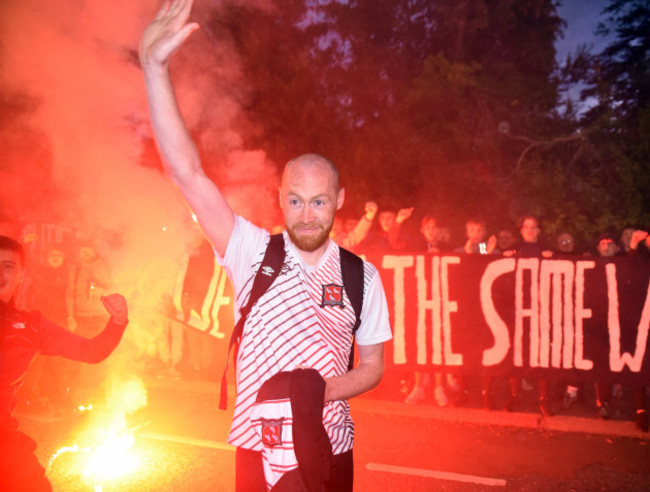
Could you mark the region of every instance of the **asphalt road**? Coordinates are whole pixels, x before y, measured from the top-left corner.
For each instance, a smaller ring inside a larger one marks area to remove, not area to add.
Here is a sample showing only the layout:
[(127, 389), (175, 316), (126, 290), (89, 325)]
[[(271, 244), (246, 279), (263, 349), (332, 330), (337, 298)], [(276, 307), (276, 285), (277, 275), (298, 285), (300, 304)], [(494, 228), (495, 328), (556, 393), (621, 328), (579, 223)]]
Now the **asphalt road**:
[[(650, 490), (650, 435), (635, 430), (632, 423), (624, 420), (600, 421), (588, 416), (560, 415), (543, 419), (533, 411), (514, 413), (484, 410), (470, 406), (465, 408), (439, 408), (429, 404), (410, 406), (394, 401), (384, 401), (373, 394), (368, 398), (357, 398), (353, 404), (353, 413), (357, 426), (355, 450), (355, 491), (429, 491), (526, 490), (535, 491)], [(128, 417), (127, 422), (135, 438), (132, 448), (104, 460), (112, 462), (128, 452), (137, 457), (135, 469), (120, 476), (84, 475), (82, 462), (87, 454), (80, 450), (60, 453), (47, 469), (55, 491), (231, 491), (234, 483), (234, 450), (225, 443), (230, 417), (230, 413), (217, 410), (217, 390), (214, 384), (167, 380), (148, 380), (149, 401), (145, 408)], [(39, 442), (38, 457), (46, 464), (61, 447), (76, 443), (83, 448), (95, 436), (86, 431), (99, 427), (97, 416), (102, 415), (101, 407), (90, 412), (51, 416), (23, 412), (19, 415), (22, 429)]]

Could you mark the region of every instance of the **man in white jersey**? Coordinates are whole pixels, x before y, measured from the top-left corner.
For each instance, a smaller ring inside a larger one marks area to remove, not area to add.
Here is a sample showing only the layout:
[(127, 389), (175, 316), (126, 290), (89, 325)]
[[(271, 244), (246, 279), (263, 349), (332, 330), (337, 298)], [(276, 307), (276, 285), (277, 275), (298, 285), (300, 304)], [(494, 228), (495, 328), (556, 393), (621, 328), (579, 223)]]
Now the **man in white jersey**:
[[(228, 441), (237, 447), (236, 466), (237, 490), (267, 490), (274, 484), (264, 475), (263, 440), (257, 425), (256, 395), (262, 384), (277, 373), (302, 368), (314, 368), (324, 380), (323, 425), (329, 437), (334, 458), (325, 490), (352, 490), (352, 450), (354, 430), (347, 400), (373, 388), (379, 383), (383, 372), (383, 343), (391, 338), (386, 301), (378, 271), (370, 264), (364, 262), (364, 301), (356, 337), (360, 362), (354, 369), (347, 371), (352, 341), (352, 330), (356, 317), (343, 286), (339, 248), (329, 237), (335, 213), (344, 203), (344, 190), (339, 187), (338, 173), (334, 165), (322, 156), (309, 154), (292, 160), (285, 166), (280, 191), (280, 204), (285, 220), (285, 259), (280, 275), (254, 306), (246, 319), (238, 354), (236, 403)], [(165, 169), (192, 209), (232, 282), (236, 293), (235, 312), (247, 302), (255, 276), (269, 241), (268, 232), (235, 215), (217, 186), (204, 173), (198, 152), (181, 117), (174, 94), (168, 69), (170, 57), (199, 25), (188, 21), (193, 0), (172, 0), (165, 4), (143, 35), (140, 47), (140, 58), (144, 74), (152, 124)], [(285, 467), (295, 466), (288, 457)]]

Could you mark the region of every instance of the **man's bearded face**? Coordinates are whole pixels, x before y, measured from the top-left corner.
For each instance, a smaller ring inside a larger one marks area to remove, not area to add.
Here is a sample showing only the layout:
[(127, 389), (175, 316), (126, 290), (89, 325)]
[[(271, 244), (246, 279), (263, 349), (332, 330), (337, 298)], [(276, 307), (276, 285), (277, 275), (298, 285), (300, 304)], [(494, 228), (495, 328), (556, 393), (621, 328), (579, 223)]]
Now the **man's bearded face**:
[(316, 162), (307, 161), (303, 163), (296, 163), (286, 170), (283, 179), (280, 198), (287, 231), (292, 242), (300, 250), (306, 252), (313, 252), (324, 246), (328, 240), (333, 224), (336, 210), (343, 204), (342, 190), (338, 190), (338, 183), (329, 167)]
[(291, 225), (287, 224), (287, 231), (291, 240), (298, 249), (309, 252), (313, 252), (322, 246), (328, 238), (332, 228), (333, 220), (328, 224), (321, 223), (320, 220), (316, 219), (308, 223), (298, 222)]

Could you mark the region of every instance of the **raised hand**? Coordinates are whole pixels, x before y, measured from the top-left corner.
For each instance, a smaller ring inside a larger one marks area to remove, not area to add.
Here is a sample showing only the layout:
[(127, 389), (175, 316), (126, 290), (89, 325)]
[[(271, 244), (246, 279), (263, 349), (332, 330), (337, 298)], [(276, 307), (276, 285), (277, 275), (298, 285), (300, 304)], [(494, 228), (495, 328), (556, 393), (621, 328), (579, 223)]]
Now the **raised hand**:
[(128, 322), (128, 307), (125, 298), (119, 294), (112, 294), (110, 295), (101, 297), (101, 301), (110, 315), (113, 322), (119, 325), (126, 325)]
[(172, 55), (194, 31), (200, 27), (196, 22), (186, 23), (193, 4), (193, 0), (167, 0), (154, 19), (145, 30), (140, 42), (139, 55), (142, 65), (154, 65), (167, 66)]
[(396, 216), (396, 223), (401, 224), (408, 219), (412, 215), (414, 208), (415, 207), (411, 207), (409, 208), (403, 208), (399, 210)]
[(365, 208), (364, 213), (367, 220), (372, 221), (374, 218), (378, 210), (378, 206), (375, 202), (369, 201), (365, 203)]
[(643, 241), (648, 237), (648, 232), (644, 230), (635, 230), (632, 235), (630, 243), (630, 249), (636, 250), (639, 244)]
[(497, 243), (497, 239), (495, 235), (491, 235), (488, 239), (487, 241), (486, 254), (492, 254), (495, 249), (496, 249)]

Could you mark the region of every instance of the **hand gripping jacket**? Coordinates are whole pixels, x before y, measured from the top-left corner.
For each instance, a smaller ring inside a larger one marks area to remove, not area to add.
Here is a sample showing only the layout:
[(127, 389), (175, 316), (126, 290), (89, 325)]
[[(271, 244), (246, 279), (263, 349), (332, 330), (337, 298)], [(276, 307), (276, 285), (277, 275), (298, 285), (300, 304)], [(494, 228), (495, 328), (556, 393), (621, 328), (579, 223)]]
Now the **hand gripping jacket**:
[(262, 385), (251, 413), (251, 421), (263, 444), (262, 461), (267, 490), (275, 492), (318, 492), (322, 490), (322, 484), (329, 479), (333, 458), (331, 445), (322, 421), (324, 403), (325, 381), (316, 369), (298, 369), (291, 371), (281, 372), (273, 376)]

